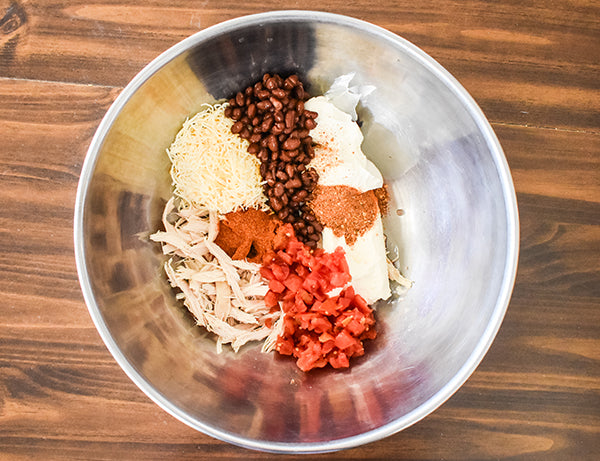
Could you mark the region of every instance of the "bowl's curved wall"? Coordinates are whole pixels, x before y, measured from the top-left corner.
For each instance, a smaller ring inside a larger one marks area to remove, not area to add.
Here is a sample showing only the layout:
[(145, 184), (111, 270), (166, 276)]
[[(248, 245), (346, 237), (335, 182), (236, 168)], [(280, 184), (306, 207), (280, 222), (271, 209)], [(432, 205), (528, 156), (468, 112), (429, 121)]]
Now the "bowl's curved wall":
[[(511, 291), (516, 269), (518, 227), (514, 192), (505, 160), (492, 130), (468, 95), (440, 66), (406, 41), (367, 23), (324, 13), (282, 12), (240, 18), (200, 32), (162, 55), (137, 76), (111, 108), (93, 141), (83, 169), (76, 208), (75, 231), (77, 264), (84, 294), (94, 320), (106, 344), (130, 377), (153, 399), (181, 420), (214, 436), (249, 447), (285, 451), (316, 451), (347, 447), (377, 439), (412, 424), (437, 407), (457, 389), (479, 363), (500, 325)], [(193, 324), (178, 305), (161, 269), (163, 258), (157, 245), (147, 240), (148, 234), (159, 228), (162, 208), (171, 191), (166, 150), (184, 120), (203, 104), (226, 96), (259, 78), (266, 72), (297, 72), (309, 83), (312, 94), (320, 93), (341, 73), (356, 72), (355, 82), (377, 87), (363, 103), (360, 111), (365, 137), (364, 150), (382, 171), (392, 194), (391, 212), (384, 222), (391, 242), (399, 247), (401, 266), (416, 285), (400, 300), (377, 306), (380, 335), (347, 372), (321, 370), (303, 375), (292, 362), (259, 353), (259, 347), (245, 347), (237, 356), (229, 352), (217, 355), (213, 341)]]

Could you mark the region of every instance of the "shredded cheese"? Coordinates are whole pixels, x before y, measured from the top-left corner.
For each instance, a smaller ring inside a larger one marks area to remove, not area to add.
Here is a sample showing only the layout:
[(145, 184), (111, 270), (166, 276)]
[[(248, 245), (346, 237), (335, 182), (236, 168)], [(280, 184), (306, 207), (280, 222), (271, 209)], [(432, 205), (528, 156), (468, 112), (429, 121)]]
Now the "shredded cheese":
[(176, 194), (186, 202), (196, 206), (203, 206), (223, 214), (242, 208), (266, 208), (266, 198), (262, 191), (260, 171), (260, 162), (254, 155), (247, 153), (248, 141), (231, 132), (232, 120), (224, 115), (225, 104), (203, 104), (204, 109), (186, 121), (171, 146), (166, 151), (172, 163), (171, 174)]

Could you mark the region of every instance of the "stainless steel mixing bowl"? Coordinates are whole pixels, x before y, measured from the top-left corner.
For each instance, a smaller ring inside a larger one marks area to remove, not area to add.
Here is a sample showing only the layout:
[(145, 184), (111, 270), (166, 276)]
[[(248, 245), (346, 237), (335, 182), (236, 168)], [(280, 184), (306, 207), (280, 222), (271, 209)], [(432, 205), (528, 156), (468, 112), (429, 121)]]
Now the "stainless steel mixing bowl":
[[(356, 446), (388, 436), (422, 419), (449, 398), (474, 370), (490, 346), (507, 309), (516, 271), (518, 248), (518, 221), (515, 195), (505, 157), (489, 123), (469, 95), (447, 71), (414, 45), (379, 27), (347, 17), (316, 12), (282, 11), (240, 18), (206, 29), (179, 43), (150, 63), (124, 90), (103, 119), (92, 142), (82, 170), (76, 203), (74, 231), (77, 266), (84, 297), (100, 335), (124, 371), (158, 405), (186, 424), (219, 439), (250, 448), (283, 452), (321, 452)], [(260, 78), (264, 72), (299, 73), (313, 94), (321, 93), (341, 74), (356, 72), (355, 82), (377, 87), (360, 105), (365, 151), (382, 171), (392, 196), (391, 211), (385, 222), (390, 248), (397, 252), (402, 270), (415, 284), (405, 295), (377, 306), (379, 336), (367, 346), (367, 353), (346, 371), (318, 370), (304, 374), (291, 361), (260, 353), (259, 345), (247, 346), (236, 355), (229, 351), (217, 355), (212, 338), (194, 325), (176, 299), (163, 274), (161, 249), (146, 237), (159, 228), (162, 208), (171, 191), (167, 148), (184, 121), (204, 103), (219, 100)]]

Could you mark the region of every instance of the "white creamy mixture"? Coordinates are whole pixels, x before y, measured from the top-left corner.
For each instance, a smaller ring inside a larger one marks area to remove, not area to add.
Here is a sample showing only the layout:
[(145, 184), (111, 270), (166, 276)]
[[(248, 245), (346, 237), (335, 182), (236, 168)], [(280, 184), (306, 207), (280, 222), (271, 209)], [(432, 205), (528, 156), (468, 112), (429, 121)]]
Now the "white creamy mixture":
[[(363, 137), (359, 127), (352, 119), (350, 115), (338, 109), (327, 97), (319, 96), (306, 101), (305, 108), (318, 113), (317, 127), (309, 132), (315, 144), (315, 157), (309, 165), (319, 173), (318, 185), (327, 186), (342, 185), (352, 187), (363, 192), (383, 187), (382, 175), (373, 163), (367, 159), (361, 149)], [(335, 236), (332, 229), (325, 227), (322, 233), (322, 243), (325, 251), (332, 252), (340, 245), (344, 250), (352, 279), (351, 285), (370, 305), (380, 299), (387, 299), (391, 294), (389, 283), (384, 233), (381, 219), (379, 215), (372, 227), (351, 246), (347, 244), (344, 237)]]

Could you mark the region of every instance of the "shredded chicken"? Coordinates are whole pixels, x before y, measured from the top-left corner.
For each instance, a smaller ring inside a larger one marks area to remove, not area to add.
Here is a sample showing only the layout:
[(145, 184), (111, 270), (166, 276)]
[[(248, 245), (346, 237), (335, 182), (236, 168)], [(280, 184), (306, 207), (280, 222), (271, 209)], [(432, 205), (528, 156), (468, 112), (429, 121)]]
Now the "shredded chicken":
[(173, 196), (165, 206), (162, 219), (165, 230), (152, 234), (149, 239), (161, 243), (164, 254), (172, 256), (164, 265), (165, 272), (172, 286), (178, 288), (181, 292), (178, 296), (194, 317), (198, 325), (217, 335), (217, 351), (221, 353), (223, 344), (230, 344), (236, 353), (241, 346), (250, 341), (264, 341), (262, 352), (272, 351), (283, 325), (281, 312), (271, 312), (265, 305), (263, 299), (268, 290), (268, 286), (262, 279), (259, 272), (260, 265), (240, 260), (233, 260), (214, 242), (218, 232), (219, 217), (217, 213), (206, 208), (180, 203), (178, 207)]
[(400, 286), (408, 288), (412, 287), (413, 283), (412, 281), (404, 277), (389, 258), (387, 258), (387, 262), (388, 278), (393, 281), (397, 282)]

